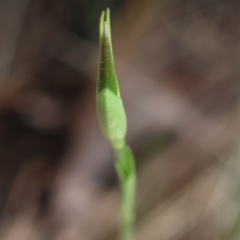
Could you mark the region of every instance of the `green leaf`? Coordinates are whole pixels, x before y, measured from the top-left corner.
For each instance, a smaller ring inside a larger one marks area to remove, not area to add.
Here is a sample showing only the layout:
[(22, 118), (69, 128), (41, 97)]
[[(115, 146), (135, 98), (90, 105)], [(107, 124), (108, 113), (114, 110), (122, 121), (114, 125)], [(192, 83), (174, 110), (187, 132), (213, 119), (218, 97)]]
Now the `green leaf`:
[(113, 53), (112, 48), (111, 36), (110, 19), (110, 12), (108, 8), (107, 11), (103, 11), (100, 18), (100, 59), (99, 74), (97, 86), (97, 90), (96, 105), (98, 118), (100, 125), (102, 131), (113, 147), (113, 148), (117, 149), (122, 148), (125, 144), (125, 139), (127, 127), (127, 123), (126, 116), (120, 93), (118, 82), (115, 70)]
[(120, 97), (120, 92), (117, 77), (116, 75), (114, 62), (112, 46), (111, 34), (110, 17), (110, 11), (108, 8), (107, 10), (102, 12), (100, 19), (100, 59), (99, 74), (97, 88), (97, 92), (100, 93), (103, 89), (107, 88)]

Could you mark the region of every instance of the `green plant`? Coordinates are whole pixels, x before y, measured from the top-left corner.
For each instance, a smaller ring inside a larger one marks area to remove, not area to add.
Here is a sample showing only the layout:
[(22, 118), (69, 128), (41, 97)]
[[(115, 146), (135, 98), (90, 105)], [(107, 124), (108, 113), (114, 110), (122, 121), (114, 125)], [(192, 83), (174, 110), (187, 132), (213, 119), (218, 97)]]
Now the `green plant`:
[(124, 107), (122, 101), (114, 64), (114, 58), (112, 48), (110, 20), (110, 10), (108, 9), (102, 12), (100, 19), (100, 54), (99, 73), (97, 85), (96, 108), (100, 126), (103, 133), (113, 148), (116, 156), (115, 166), (119, 179), (122, 197), (121, 202), (121, 225), (122, 223), (121, 234), (122, 240), (129, 240), (133, 239), (134, 208), (136, 185), (136, 175), (134, 158), (130, 147), (126, 145), (125, 137), (127, 130), (127, 122)]

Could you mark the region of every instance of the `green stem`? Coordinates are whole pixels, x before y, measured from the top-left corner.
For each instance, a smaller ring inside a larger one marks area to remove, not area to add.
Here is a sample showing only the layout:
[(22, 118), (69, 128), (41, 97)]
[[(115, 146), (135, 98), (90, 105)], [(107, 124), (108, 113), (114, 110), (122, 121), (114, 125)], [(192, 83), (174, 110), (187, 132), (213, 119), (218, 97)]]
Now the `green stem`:
[(135, 163), (133, 155), (129, 147), (125, 146), (122, 148), (116, 150), (117, 160), (116, 168), (119, 177), (122, 195), (121, 204), (121, 240), (134, 240), (134, 231), (135, 209), (134, 211), (135, 205), (136, 182), (136, 176)]
[(122, 221), (122, 240), (132, 240), (133, 238), (133, 226), (135, 217), (134, 214), (135, 191), (135, 178), (133, 175), (130, 177), (123, 183), (122, 184), (121, 189), (122, 187), (122, 213), (121, 211), (122, 217), (121, 215)]

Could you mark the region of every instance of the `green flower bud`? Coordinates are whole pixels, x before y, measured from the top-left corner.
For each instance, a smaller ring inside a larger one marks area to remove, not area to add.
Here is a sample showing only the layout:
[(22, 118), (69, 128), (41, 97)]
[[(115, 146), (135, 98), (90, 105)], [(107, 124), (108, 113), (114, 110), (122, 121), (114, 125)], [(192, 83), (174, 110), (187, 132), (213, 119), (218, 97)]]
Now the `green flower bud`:
[(100, 19), (100, 59), (99, 74), (97, 86), (97, 94), (96, 103), (98, 119), (101, 127), (102, 131), (113, 147), (116, 149), (122, 148), (124, 146), (127, 127), (126, 115), (124, 109), (121, 97), (117, 78), (115, 70), (111, 39), (110, 18), (110, 13), (108, 8), (106, 14), (103, 12)]

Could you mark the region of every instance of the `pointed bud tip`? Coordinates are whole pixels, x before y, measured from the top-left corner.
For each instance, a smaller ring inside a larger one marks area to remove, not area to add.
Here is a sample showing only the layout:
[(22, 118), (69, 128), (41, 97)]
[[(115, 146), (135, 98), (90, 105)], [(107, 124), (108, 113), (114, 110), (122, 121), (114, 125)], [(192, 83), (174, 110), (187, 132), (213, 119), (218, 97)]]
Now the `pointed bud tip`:
[(103, 89), (107, 88), (110, 90), (119, 97), (120, 97), (120, 92), (117, 78), (115, 70), (114, 57), (113, 58), (112, 43), (111, 36), (110, 15), (110, 11), (108, 8), (107, 10), (102, 12), (100, 19), (100, 55), (99, 74), (97, 86), (97, 93), (100, 93)]

